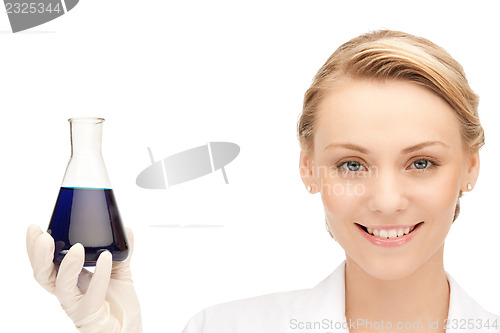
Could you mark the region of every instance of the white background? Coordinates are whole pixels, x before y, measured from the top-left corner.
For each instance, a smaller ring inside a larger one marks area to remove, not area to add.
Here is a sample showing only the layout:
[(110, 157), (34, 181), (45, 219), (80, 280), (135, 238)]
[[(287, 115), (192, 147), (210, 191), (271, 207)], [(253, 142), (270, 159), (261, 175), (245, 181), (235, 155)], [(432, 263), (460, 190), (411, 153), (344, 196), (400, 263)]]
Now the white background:
[[(486, 145), (482, 151), (481, 172), (476, 188), (462, 198), (462, 212), (447, 238), (445, 267), (471, 296), (489, 311), (500, 315), (500, 243), (499, 196), (500, 138), (498, 40), (500, 26), (495, 1), (469, 2), (461, 1), (178, 1), (82, 0), (71, 12), (53, 21), (23, 33), (11, 34), (7, 15), (0, 12), (0, 86), (1, 198), (0, 220), (2, 224), (0, 291), (3, 306), (0, 332), (71, 332), (75, 329), (55, 298), (40, 287), (34, 280), (25, 249), (25, 231), (32, 222), (46, 230), (70, 154), (69, 127), (66, 119), (75, 116), (104, 116), (103, 152), (124, 223), (135, 231), (136, 247), (132, 264), (136, 290), (140, 298), (145, 332), (180, 332), (192, 314), (212, 304), (279, 291), (312, 287), (327, 275), (345, 258), (342, 249), (326, 234), (320, 195), (308, 195), (298, 175), (299, 146), (294, 133), (304, 93), (316, 71), (341, 43), (370, 30), (389, 28), (423, 36), (444, 47), (463, 65), (474, 90), (481, 96), (480, 112), (486, 133)], [(156, 160), (209, 141), (230, 141), (242, 147), (239, 157), (225, 168), (230, 182), (226, 185), (220, 172), (161, 191), (145, 190), (135, 186), (135, 176), (150, 164), (147, 147), (151, 147)], [(223, 227), (187, 228), (156, 227), (169, 224), (203, 224)]]

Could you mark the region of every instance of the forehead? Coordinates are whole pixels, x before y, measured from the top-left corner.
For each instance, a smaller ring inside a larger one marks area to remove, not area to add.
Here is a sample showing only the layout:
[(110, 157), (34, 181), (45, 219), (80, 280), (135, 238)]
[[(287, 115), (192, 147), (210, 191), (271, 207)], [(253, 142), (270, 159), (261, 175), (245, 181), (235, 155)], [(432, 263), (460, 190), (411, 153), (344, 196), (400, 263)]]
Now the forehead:
[(380, 145), (397, 147), (406, 146), (428, 140), (435, 140), (444, 141), (451, 145), (461, 145), (461, 140), (459, 124), (455, 111), (440, 97), (426, 88), (415, 83), (399, 80), (376, 81), (368, 80), (344, 80), (325, 92), (318, 109), (315, 137), (315, 149), (322, 149), (331, 142), (346, 141), (372, 146)]

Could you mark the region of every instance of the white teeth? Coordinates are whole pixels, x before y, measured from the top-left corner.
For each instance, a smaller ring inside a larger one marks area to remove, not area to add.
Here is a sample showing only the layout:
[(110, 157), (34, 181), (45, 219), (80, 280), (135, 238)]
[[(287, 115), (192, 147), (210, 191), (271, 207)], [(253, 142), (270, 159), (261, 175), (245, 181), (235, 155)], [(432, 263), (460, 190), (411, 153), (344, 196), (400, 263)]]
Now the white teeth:
[(378, 237), (390, 239), (400, 237), (409, 233), (414, 230), (415, 226), (410, 227), (395, 229), (377, 229), (367, 228), (367, 232)]

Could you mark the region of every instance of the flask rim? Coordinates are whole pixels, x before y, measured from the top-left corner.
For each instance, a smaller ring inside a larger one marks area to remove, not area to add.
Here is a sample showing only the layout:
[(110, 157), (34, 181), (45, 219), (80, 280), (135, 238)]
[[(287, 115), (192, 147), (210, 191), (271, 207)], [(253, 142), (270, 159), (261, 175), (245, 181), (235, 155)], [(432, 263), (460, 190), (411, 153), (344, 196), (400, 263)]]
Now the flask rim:
[(105, 119), (104, 118), (92, 117), (74, 117), (68, 119), (68, 122), (72, 123), (87, 124), (98, 124), (103, 123)]

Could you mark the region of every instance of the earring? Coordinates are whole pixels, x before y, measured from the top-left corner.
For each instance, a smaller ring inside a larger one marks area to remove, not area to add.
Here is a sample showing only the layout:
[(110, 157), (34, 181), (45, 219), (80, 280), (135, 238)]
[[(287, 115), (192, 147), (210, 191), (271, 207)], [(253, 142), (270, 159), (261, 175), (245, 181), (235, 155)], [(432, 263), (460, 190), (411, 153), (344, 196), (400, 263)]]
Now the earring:
[(471, 191), (473, 187), (472, 186), (469, 182), (467, 185), (467, 190), (470, 191)]
[(308, 184), (306, 188), (308, 192), (311, 192), (312, 191), (312, 187), (309, 185)]

